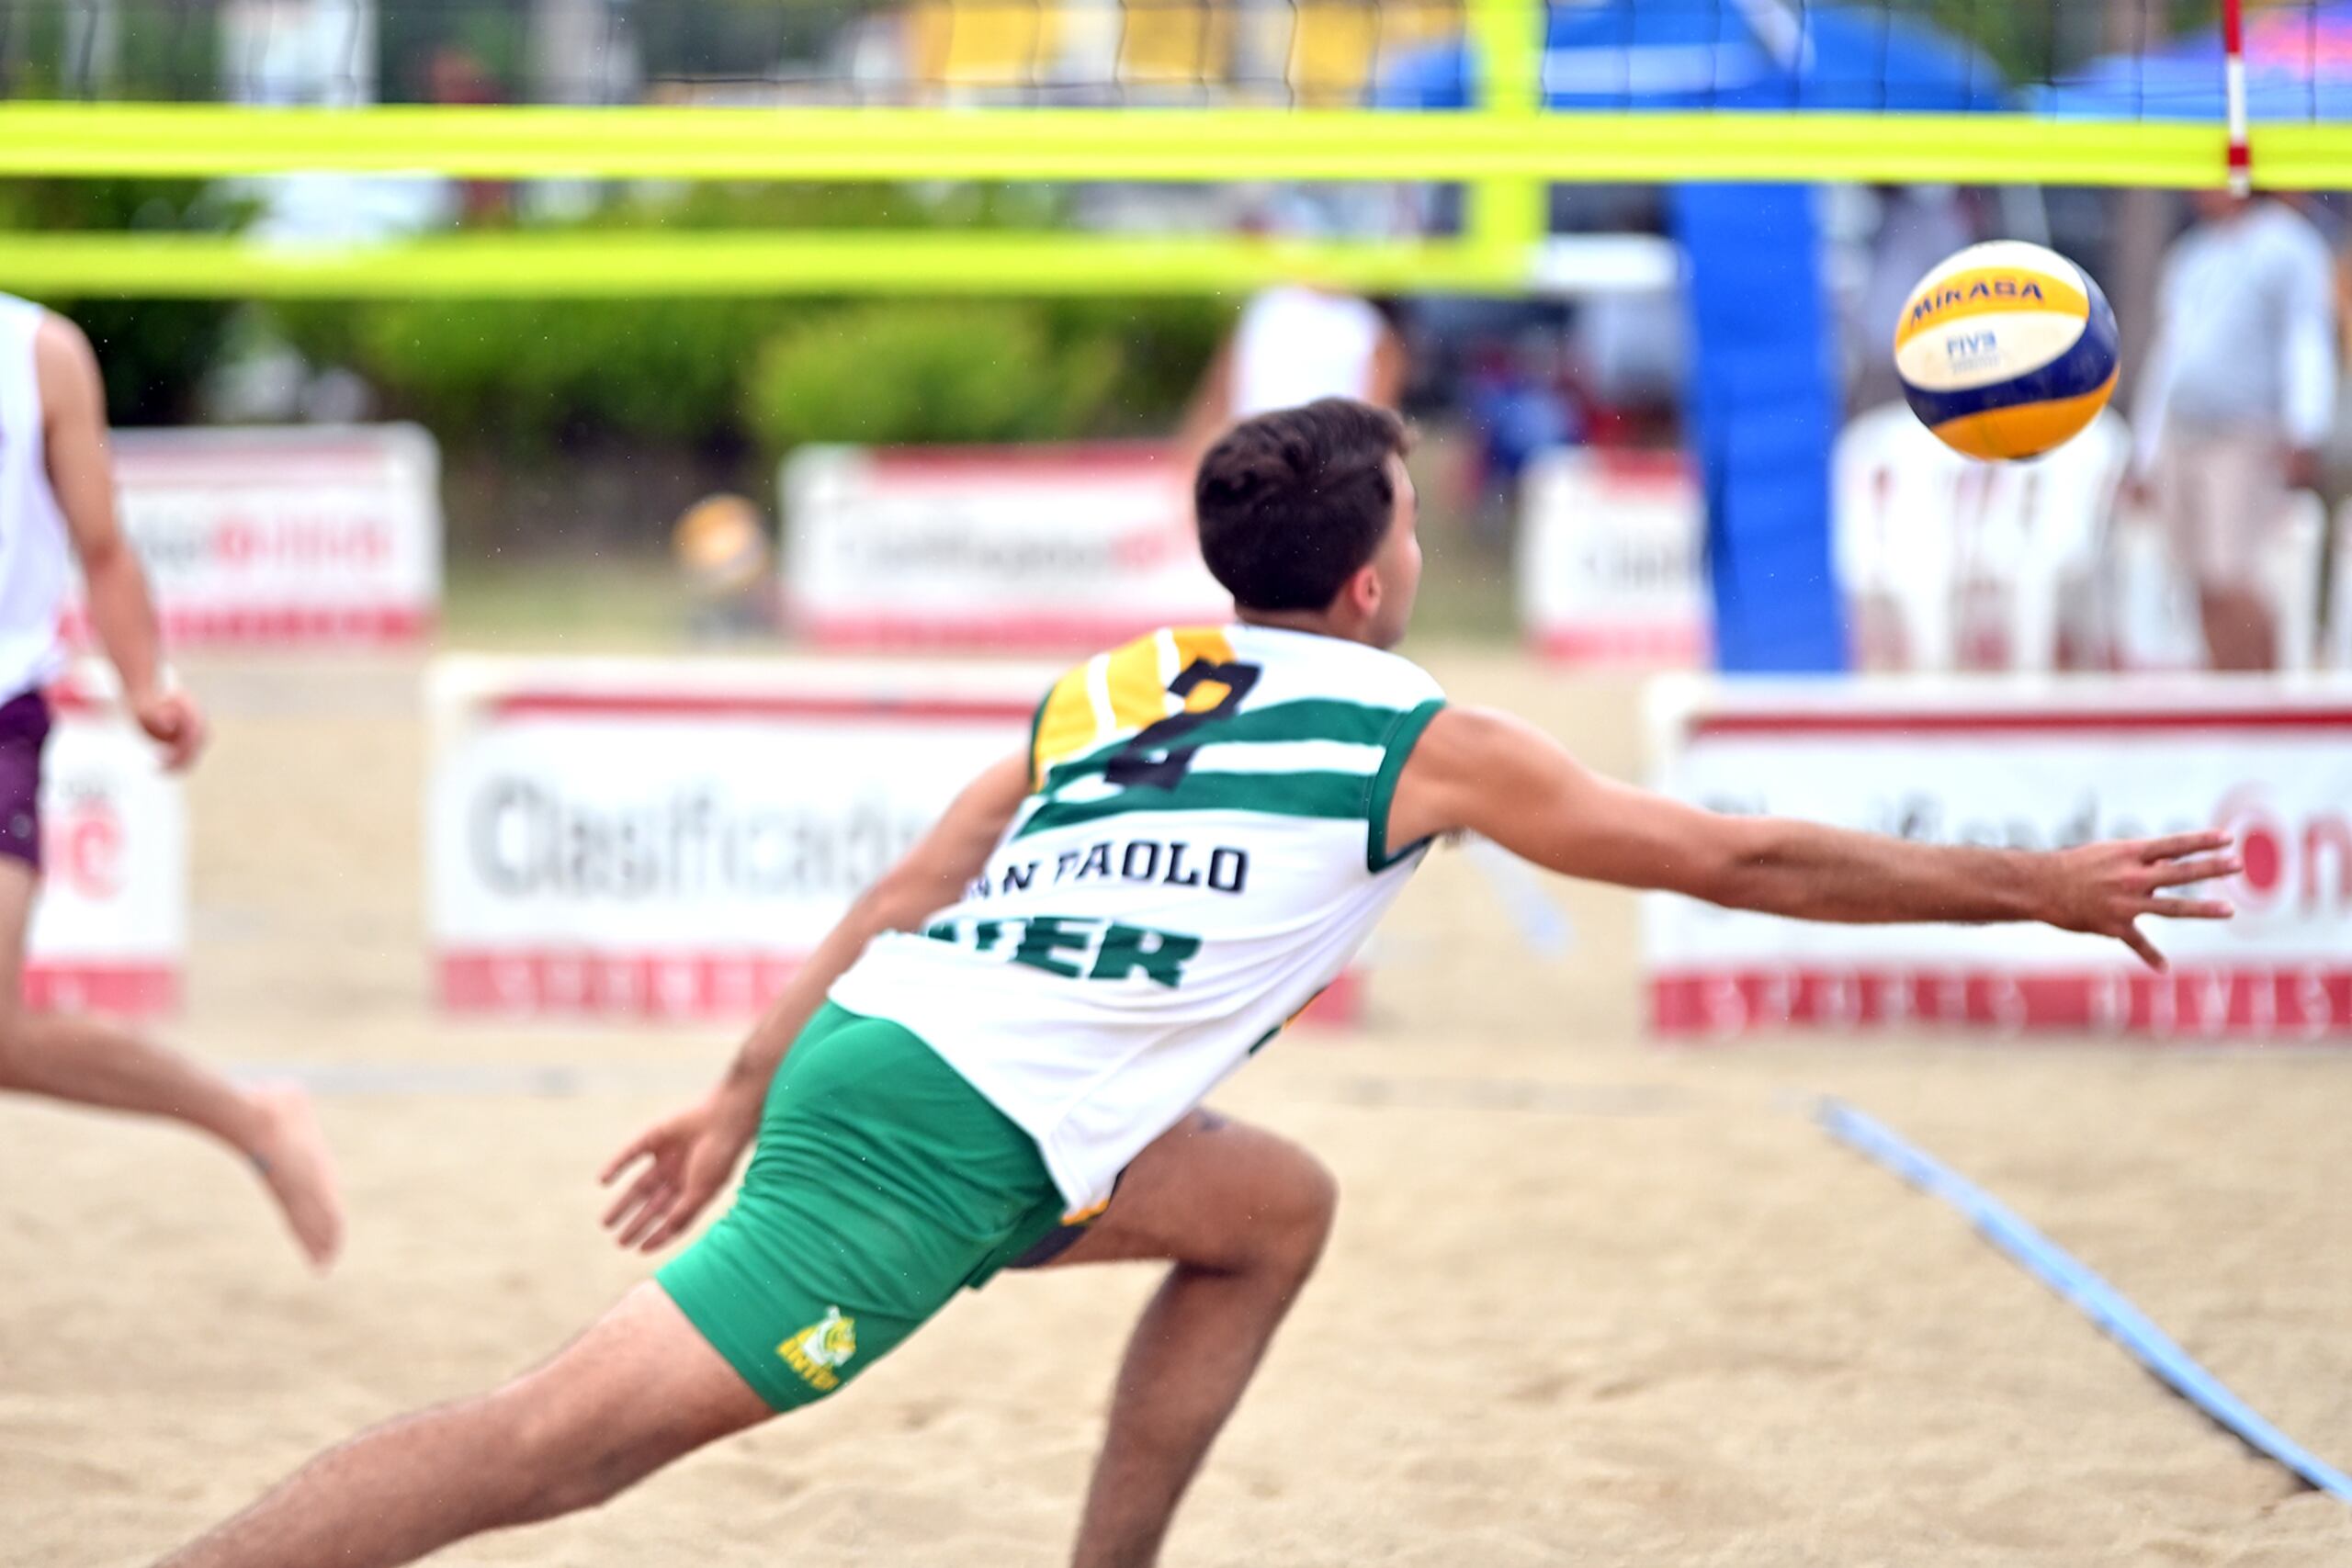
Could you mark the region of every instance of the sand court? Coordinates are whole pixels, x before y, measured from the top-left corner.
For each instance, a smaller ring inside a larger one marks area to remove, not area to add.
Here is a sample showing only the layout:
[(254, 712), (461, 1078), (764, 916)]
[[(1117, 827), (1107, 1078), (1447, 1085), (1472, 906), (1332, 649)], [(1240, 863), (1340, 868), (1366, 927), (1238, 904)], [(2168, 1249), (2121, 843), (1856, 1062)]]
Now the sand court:
[[(2352, 1517), (2210, 1426), (1951, 1214), (1821, 1134), (1801, 1114), (1802, 1095), (1846, 1096), (1982, 1183), (2122, 1290), (2238, 1393), (2325, 1459), (2352, 1462), (2352, 1225), (2337, 1193), (2352, 1060), (2332, 1054), (1869, 1038), (1662, 1050), (1638, 1039), (1633, 900), (1601, 889), (1557, 889), (1577, 939), (1565, 960), (1531, 959), (1477, 869), (1442, 852), (1385, 927), (1364, 1029), (1284, 1039), (1216, 1100), (1305, 1142), (1333, 1166), (1345, 1194), (1332, 1249), (1178, 1521), (1170, 1564), (2322, 1564), (2352, 1561)], [(329, 1281), (311, 1281), (235, 1166), (176, 1134), (6, 1101), (0, 1125), (0, 1560), (63, 1568), (143, 1562), (232, 1508), (321, 1444), (418, 1404), (469, 1392), (539, 1359), (648, 1270), (602, 1238), (594, 1171), (640, 1122), (703, 1088), (733, 1043), (723, 1032), (449, 1025), (428, 1010), (418, 852), (424, 740), (411, 663), (193, 669), (219, 709), (220, 747), (190, 787), (196, 910), (186, 1043), (215, 1062), (282, 1064), (319, 1087), (353, 1211), (347, 1261)], [(1054, 1563), (1068, 1545), (1123, 1335), (1155, 1277), (1134, 1266), (1007, 1280), (962, 1302), (842, 1398), (689, 1461), (601, 1513), (454, 1549), (435, 1562), (537, 1565)], [(1565, 680), (1501, 656), (1419, 649), (1456, 695), (1518, 706), (1613, 772), (1637, 770), (1630, 687)]]

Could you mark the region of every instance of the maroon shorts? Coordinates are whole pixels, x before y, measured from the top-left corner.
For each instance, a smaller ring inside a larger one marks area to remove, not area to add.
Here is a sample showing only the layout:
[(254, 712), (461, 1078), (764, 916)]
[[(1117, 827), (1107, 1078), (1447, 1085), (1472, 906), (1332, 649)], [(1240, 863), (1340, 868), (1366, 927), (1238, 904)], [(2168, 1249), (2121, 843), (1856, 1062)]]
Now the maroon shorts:
[(42, 754), (51, 728), (51, 709), (45, 697), (39, 690), (24, 693), (0, 705), (0, 854), (20, 860), (38, 873), (41, 866), (40, 801)]

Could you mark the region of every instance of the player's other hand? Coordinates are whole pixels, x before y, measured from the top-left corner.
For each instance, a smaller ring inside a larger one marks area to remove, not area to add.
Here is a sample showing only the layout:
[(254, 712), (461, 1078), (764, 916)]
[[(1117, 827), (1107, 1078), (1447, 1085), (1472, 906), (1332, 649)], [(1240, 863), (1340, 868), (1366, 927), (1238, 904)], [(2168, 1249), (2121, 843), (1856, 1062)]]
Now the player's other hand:
[(2046, 863), (2051, 871), (2041, 919), (2053, 927), (2115, 938), (2124, 943), (2154, 970), (2164, 971), (2166, 962), (2134, 924), (2143, 915), (2211, 919), (2230, 919), (2235, 910), (2226, 900), (2158, 897), (2163, 890), (2235, 875), (2243, 867), (2228, 832), (2211, 830), (2159, 838), (2095, 843), (2051, 854)]
[(167, 771), (176, 773), (187, 769), (201, 752), (209, 733), (202, 710), (192, 694), (175, 687), (167, 687), (134, 697), (130, 705), (133, 716), (142, 730), (164, 748), (164, 761)]
[(749, 1139), (750, 1129), (742, 1127), (721, 1102), (713, 1098), (654, 1123), (621, 1150), (602, 1172), (600, 1181), (608, 1188), (634, 1167), (641, 1167), (602, 1221), (622, 1247), (651, 1252), (684, 1232), (728, 1182)]

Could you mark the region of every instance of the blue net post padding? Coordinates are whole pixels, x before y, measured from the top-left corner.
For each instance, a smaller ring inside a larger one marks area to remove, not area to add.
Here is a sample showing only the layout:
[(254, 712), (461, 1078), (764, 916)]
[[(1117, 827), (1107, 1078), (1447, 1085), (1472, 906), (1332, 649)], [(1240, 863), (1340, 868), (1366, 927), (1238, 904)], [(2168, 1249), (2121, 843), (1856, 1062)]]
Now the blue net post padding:
[(1688, 389), (1689, 446), (1700, 469), (1705, 500), (1707, 558), (1714, 601), (1716, 657), (1721, 669), (1734, 672), (1824, 672), (1847, 668), (1847, 638), (1831, 559), (1831, 457), (1839, 420), (1839, 395), (1828, 353), (1832, 340), (1810, 186), (1745, 185), (1686, 185), (1675, 190), (1676, 224), (1687, 258), (1686, 296), (1694, 348)]

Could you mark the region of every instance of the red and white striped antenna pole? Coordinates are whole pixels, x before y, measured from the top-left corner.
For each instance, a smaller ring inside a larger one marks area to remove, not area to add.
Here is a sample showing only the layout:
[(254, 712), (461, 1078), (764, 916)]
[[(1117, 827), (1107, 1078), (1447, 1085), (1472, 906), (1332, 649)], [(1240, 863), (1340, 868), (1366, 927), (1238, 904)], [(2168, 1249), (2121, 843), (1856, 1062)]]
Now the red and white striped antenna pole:
[(2243, 0), (2222, 0), (2222, 21), (2223, 34), (2228, 145), (2227, 157), (2229, 190), (2241, 198), (2252, 193), (2244, 51)]

